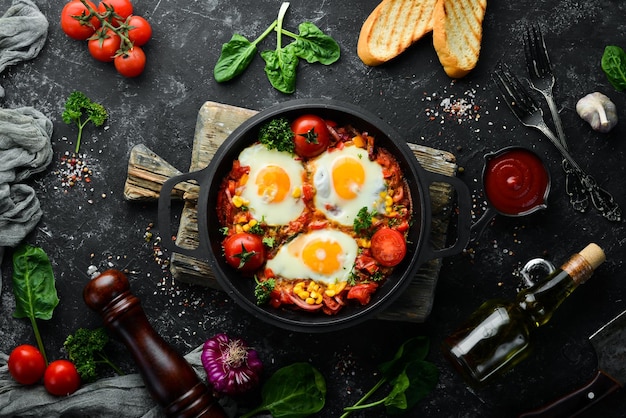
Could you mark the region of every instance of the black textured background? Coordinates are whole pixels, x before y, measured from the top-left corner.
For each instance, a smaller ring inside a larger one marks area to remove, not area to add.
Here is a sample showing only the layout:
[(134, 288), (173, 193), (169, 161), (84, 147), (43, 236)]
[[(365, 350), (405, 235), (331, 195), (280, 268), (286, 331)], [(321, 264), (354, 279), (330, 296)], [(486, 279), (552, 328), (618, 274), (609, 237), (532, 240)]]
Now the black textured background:
[[(153, 24), (154, 36), (145, 49), (148, 59), (147, 70), (138, 79), (122, 79), (111, 66), (92, 60), (84, 43), (67, 38), (57, 24), (64, 1), (35, 1), (51, 23), (46, 46), (35, 60), (11, 67), (0, 75), (7, 96), (0, 103), (5, 109), (32, 105), (54, 121), (54, 163), (33, 181), (44, 211), (43, 220), (28, 241), (44, 248), (52, 260), (60, 302), (53, 319), (40, 325), (50, 358), (61, 356), (62, 341), (75, 327), (99, 325), (100, 319), (86, 308), (81, 297), (90, 267), (127, 269), (132, 287), (156, 329), (183, 354), (220, 331), (244, 338), (259, 350), (269, 372), (295, 361), (309, 361), (324, 374), (328, 385), (327, 405), (319, 417), (337, 417), (343, 407), (353, 404), (377, 379), (376, 365), (390, 358), (401, 343), (414, 335), (429, 335), (432, 343), (429, 359), (440, 367), (441, 377), (437, 387), (409, 416), (438, 417), (511, 417), (588, 382), (598, 365), (586, 337), (626, 307), (624, 277), (624, 223), (610, 223), (593, 211), (584, 215), (573, 212), (567, 201), (558, 152), (539, 133), (521, 126), (498, 98), (489, 74), (498, 59), (508, 62), (520, 76), (526, 75), (521, 39), (526, 23), (537, 22), (543, 27), (557, 77), (557, 96), (573, 154), (624, 207), (625, 145), (626, 95), (611, 88), (599, 65), (605, 45), (626, 46), (626, 3), (619, 0), (547, 0), (491, 1), (488, 5), (479, 64), (469, 76), (454, 83), (443, 73), (429, 35), (392, 62), (376, 68), (364, 66), (355, 53), (359, 29), (377, 1), (292, 0), (284, 25), (296, 31), (298, 23), (309, 20), (338, 41), (343, 51), (340, 61), (329, 67), (300, 63), (296, 93), (289, 97), (273, 89), (264, 77), (262, 60), (258, 55), (243, 76), (227, 84), (217, 84), (211, 74), (222, 45), (235, 31), (253, 40), (274, 20), (281, 2), (252, 0), (134, 1), (135, 11)], [(480, 178), (484, 154), (515, 143), (533, 147), (548, 163), (553, 181), (547, 209), (522, 219), (498, 217), (467, 253), (445, 259), (431, 316), (425, 325), (372, 321), (338, 333), (307, 335), (288, 332), (265, 325), (243, 311), (222, 293), (173, 282), (156, 248), (160, 237), (156, 223), (156, 204), (128, 203), (122, 197), (129, 150), (141, 142), (182, 171), (188, 170), (197, 111), (208, 100), (260, 110), (291, 98), (324, 97), (355, 103), (383, 118), (410, 141), (453, 152), (463, 170), (461, 176), (476, 198), (476, 214), (482, 209)], [(484, 390), (470, 390), (443, 359), (438, 348), (443, 339), (486, 298), (513, 298), (520, 280), (512, 273), (529, 259), (544, 255), (558, 264), (590, 242), (598, 242), (606, 251), (608, 260), (589, 281), (565, 302), (549, 324), (537, 331), (534, 354), (514, 370)], [(74, 89), (83, 91), (111, 112), (105, 129), (87, 128), (81, 148), (93, 173), (92, 182), (69, 189), (61, 184), (59, 160), (65, 151), (72, 151), (76, 131), (61, 121), (64, 100)], [(614, 101), (623, 120), (609, 135), (595, 133), (575, 113), (576, 100), (593, 91), (602, 91)], [(7, 353), (19, 343), (34, 342), (28, 322), (10, 318), (14, 305), (10, 284), (10, 253), (5, 256), (0, 310), (0, 350)], [(621, 417), (626, 406), (626, 394), (617, 393), (589, 412), (586, 416)], [(476, 106), (471, 114), (458, 117), (443, 111), (441, 100), (463, 98)], [(0, 0), (0, 14), (9, 8), (11, 0)], [(275, 47), (271, 37), (259, 49)], [(120, 358), (124, 359), (124, 347), (116, 346)], [(360, 416), (380, 416), (380, 410)], [(144, 239), (149, 228), (153, 240)]]

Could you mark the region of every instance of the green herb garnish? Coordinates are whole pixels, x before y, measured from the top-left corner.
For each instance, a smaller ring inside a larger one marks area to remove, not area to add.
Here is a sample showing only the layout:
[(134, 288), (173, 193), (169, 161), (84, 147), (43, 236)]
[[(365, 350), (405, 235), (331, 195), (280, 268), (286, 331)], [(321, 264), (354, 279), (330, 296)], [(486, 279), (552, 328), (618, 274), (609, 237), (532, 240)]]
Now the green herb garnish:
[(272, 119), (260, 128), (258, 138), (260, 143), (264, 145), (269, 149), (274, 149), (281, 151), (288, 152), (293, 154), (295, 149), (294, 136), (289, 120), (286, 118), (282, 117), (280, 118)]

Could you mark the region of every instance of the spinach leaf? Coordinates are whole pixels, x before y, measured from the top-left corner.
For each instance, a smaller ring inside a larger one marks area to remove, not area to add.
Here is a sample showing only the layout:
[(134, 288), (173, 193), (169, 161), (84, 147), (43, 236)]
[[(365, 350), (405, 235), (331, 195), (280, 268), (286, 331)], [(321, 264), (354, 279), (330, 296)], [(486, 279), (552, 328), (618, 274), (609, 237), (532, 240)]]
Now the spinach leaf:
[[(347, 417), (351, 412), (383, 405), (386, 407), (386, 411), (388, 415), (402, 414), (413, 407), (422, 399), (435, 388), (439, 378), (439, 372), (435, 365), (424, 360), (429, 350), (429, 341), (424, 337), (415, 337), (405, 342), (398, 350), (393, 359), (379, 365), (382, 377), (365, 395), (352, 406), (345, 408), (341, 418)], [(364, 402), (387, 383), (391, 384), (391, 389), (387, 396), (377, 401), (366, 404)]]
[(24, 244), (16, 249), (13, 256), (13, 291), (16, 301), (16, 306), (13, 316), (17, 318), (29, 318), (40, 350), (47, 364), (47, 359), (37, 324), (36, 319), (49, 320), (52, 316), (55, 308), (59, 302), (55, 286), (55, 282), (51, 264), (45, 252), (40, 248)]
[(245, 414), (240, 418), (249, 418), (262, 411), (269, 411), (273, 418), (303, 418), (318, 412), (324, 407), (326, 392), (326, 383), (319, 371), (307, 363), (300, 362), (281, 368), (272, 375), (264, 385), (262, 389), (262, 404), (257, 408)]
[(217, 82), (224, 82), (230, 80), (244, 72), (256, 54), (257, 50), (256, 44), (249, 41), (244, 37), (235, 33), (228, 43), (223, 44), (220, 56), (214, 68), (214, 77)]
[[(417, 360), (407, 364), (404, 372), (398, 377), (402, 382), (394, 382), (394, 389), (398, 383), (405, 388), (402, 394), (403, 402), (386, 403), (386, 410), (389, 415), (405, 414), (407, 410), (412, 408), (427, 395), (434, 390), (439, 379), (439, 370), (435, 365), (429, 362)], [(409, 386), (405, 386), (407, 382)]]
[(265, 72), (272, 86), (283, 93), (289, 94), (295, 92), (296, 80), (296, 72), (299, 61), (298, 57), (294, 54), (294, 49), (290, 44), (287, 47), (275, 50), (262, 51), (261, 56), (266, 61)]
[(616, 90), (621, 91), (626, 90), (626, 52), (621, 48), (617, 46), (606, 46), (601, 61), (601, 66), (609, 81)]
[(310, 63), (320, 62), (322, 64), (329, 65), (337, 61), (340, 56), (340, 48), (337, 42), (329, 36), (324, 34), (320, 29), (310, 22), (304, 22), (299, 25), (299, 35), (287, 33), (295, 38), (294, 45), (296, 55)]

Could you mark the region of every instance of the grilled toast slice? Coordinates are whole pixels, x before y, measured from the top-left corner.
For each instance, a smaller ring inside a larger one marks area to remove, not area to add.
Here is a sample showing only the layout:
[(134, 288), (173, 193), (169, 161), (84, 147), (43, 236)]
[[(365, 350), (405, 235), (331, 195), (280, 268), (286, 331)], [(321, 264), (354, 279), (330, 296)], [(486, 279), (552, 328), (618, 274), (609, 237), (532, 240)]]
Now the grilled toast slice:
[(438, 0), (433, 15), (433, 44), (439, 59), (447, 75), (452, 78), (461, 78), (468, 74), (477, 64), (481, 48), (482, 34), (482, 25), (485, 14), (487, 0)]
[(433, 27), (433, 13), (437, 0), (383, 0), (371, 13), (362, 26), (357, 45), (357, 53), (364, 64), (371, 66), (376, 66), (393, 59), (426, 34), (431, 32)]

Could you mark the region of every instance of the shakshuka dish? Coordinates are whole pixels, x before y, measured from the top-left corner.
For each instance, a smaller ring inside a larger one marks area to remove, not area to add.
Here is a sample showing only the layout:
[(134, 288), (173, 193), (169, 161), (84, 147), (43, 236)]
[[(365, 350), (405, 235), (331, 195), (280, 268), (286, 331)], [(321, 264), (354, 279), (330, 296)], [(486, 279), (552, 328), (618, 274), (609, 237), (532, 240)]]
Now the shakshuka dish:
[(406, 236), (411, 220), (411, 197), (398, 162), (391, 153), (376, 144), (376, 138), (354, 127), (309, 114), (293, 120), (274, 118), (259, 129), (257, 141), (241, 151), (220, 187), (216, 208), (224, 235), (223, 252), (227, 263), (243, 275), (232, 280), (255, 280), (256, 303), (334, 315), (348, 304), (368, 305), (372, 296), (407, 254)]

